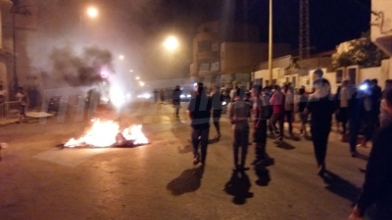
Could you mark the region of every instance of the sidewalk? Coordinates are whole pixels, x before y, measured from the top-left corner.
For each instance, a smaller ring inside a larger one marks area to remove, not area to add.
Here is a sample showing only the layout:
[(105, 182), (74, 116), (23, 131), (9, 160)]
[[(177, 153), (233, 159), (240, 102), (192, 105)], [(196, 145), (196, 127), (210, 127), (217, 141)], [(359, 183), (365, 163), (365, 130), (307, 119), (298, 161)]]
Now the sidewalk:
[(0, 126), (5, 126), (10, 124), (14, 124), (20, 120), (17, 118), (0, 118)]

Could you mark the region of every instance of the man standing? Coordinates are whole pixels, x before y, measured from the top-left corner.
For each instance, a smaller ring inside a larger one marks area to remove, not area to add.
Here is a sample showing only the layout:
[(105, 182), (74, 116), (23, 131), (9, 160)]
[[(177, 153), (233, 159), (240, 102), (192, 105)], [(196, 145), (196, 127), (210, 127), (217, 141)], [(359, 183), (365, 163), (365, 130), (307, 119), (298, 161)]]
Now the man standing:
[(262, 164), (266, 161), (267, 157), (266, 151), (267, 133), (267, 121), (271, 113), (270, 106), (267, 94), (261, 96), (261, 86), (254, 86), (252, 91), (254, 99), (253, 102), (253, 109), (254, 131), (254, 136), (255, 150), (256, 158), (252, 164), (258, 166)]
[(179, 86), (177, 85), (174, 90), (172, 94), (172, 102), (175, 109), (175, 114), (178, 119), (179, 117), (179, 113), (180, 107), (181, 101), (180, 103), (181, 95), (181, 91)]
[(343, 129), (342, 133), (344, 136), (347, 132), (347, 125), (349, 114), (348, 112), (349, 102), (350, 93), (349, 82), (348, 80), (343, 80), (342, 85), (338, 90), (335, 101), (336, 103), (337, 110), (336, 114), (338, 115), (339, 120), (338, 124), (340, 121), (342, 124), (342, 129)]
[[(285, 97), (280, 88), (277, 84), (275, 88), (274, 94), (272, 96), (270, 100), (270, 102), (273, 107), (273, 113), (271, 117), (270, 123), (279, 141), (282, 141), (284, 136), (284, 116), (285, 110), (284, 106), (285, 104)], [(276, 126), (277, 121), (279, 124), (279, 130)]]
[[(375, 119), (375, 111), (374, 106), (375, 106), (373, 102), (375, 101), (373, 93), (373, 87), (372, 89), (370, 80), (365, 80), (363, 84), (359, 87), (362, 91), (363, 97), (363, 106), (364, 110), (363, 114), (365, 121), (365, 138), (363, 142), (358, 146), (363, 147), (367, 147), (367, 142), (369, 142), (372, 138), (376, 124), (378, 120)], [(379, 108), (376, 110), (379, 111)]]
[[(241, 171), (249, 169), (245, 167), (246, 156), (248, 151), (249, 137), (249, 131), (248, 116), (250, 111), (250, 107), (244, 100), (246, 89), (242, 88), (237, 90), (234, 103), (232, 104), (229, 112), (230, 120), (232, 125), (233, 131), (233, 140), (234, 162), (234, 166), (233, 171)], [(241, 160), (239, 164), (239, 150), (241, 147)]]
[(361, 124), (361, 119), (363, 112), (363, 98), (362, 91), (357, 89), (358, 88), (353, 88), (351, 92), (352, 94), (349, 100), (349, 116), (350, 114), (349, 123), (349, 140), (350, 150), (352, 157), (356, 157), (357, 155), (357, 149), (356, 151), (357, 143), (357, 138), (360, 130)]
[[(194, 159), (193, 163), (196, 165), (201, 162), (204, 167), (206, 158), (209, 134), (209, 129), (210, 125), (209, 122), (211, 114), (211, 102), (209, 98), (205, 93), (203, 83), (199, 83), (195, 88), (196, 96), (190, 100), (190, 103), (188, 109), (188, 115), (191, 121), (192, 132), (191, 137), (193, 148)], [(198, 149), (201, 143), (201, 155)]]
[(17, 99), (19, 103), (20, 111), (19, 123), (23, 122), (27, 122), (26, 115), (26, 109), (28, 102), (27, 95), (22, 87), (19, 87), (19, 90), (16, 96)]
[(220, 124), (220, 120), (222, 112), (222, 107), (223, 97), (221, 93), (220, 92), (220, 88), (219, 86), (215, 86), (213, 89), (213, 93), (211, 97), (213, 113), (213, 123), (215, 127), (217, 134), (218, 135), (214, 138), (218, 140), (221, 138)]
[(323, 74), (322, 70), (319, 69), (314, 72), (316, 79), (314, 85), (315, 92), (310, 96), (306, 111), (308, 114), (311, 113), (311, 129), (312, 139), (314, 147), (315, 155), (318, 165), (318, 175), (322, 176), (326, 172), (325, 158), (326, 156), (328, 139), (331, 128), (332, 122), (332, 116), (335, 110), (334, 105), (333, 98), (330, 93), (330, 85), (327, 79), (322, 78)]
[[(392, 124), (390, 124), (380, 130), (373, 140), (373, 147), (371, 151), (367, 166), (365, 180), (363, 187), (362, 193), (349, 219), (351, 220), (362, 219), (366, 212), (371, 206), (375, 205), (375, 216), (371, 219), (382, 220), (392, 219), (392, 150), (391, 146), (392, 140)], [(384, 93), (384, 98), (386, 101), (387, 107), (386, 112), (392, 116), (392, 90), (389, 90)]]
[(293, 120), (294, 104), (294, 92), (293, 88), (289, 85), (285, 85), (284, 87), (285, 101), (285, 109), (284, 114), (289, 126), (289, 132), (290, 136), (293, 136), (293, 128), (292, 124)]

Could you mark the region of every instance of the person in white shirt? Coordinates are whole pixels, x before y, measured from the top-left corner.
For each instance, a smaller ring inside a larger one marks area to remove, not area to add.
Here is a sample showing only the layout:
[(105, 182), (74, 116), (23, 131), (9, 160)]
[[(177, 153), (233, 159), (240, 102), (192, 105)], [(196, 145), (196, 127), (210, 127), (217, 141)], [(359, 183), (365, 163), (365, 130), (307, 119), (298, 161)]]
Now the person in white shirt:
[(342, 133), (343, 135), (347, 133), (347, 124), (349, 116), (348, 111), (348, 107), (350, 94), (349, 81), (345, 79), (342, 83), (342, 85), (338, 90), (337, 96), (335, 101), (337, 106), (337, 110), (336, 115), (337, 115), (338, 123), (342, 123), (342, 129), (343, 129)]
[(22, 87), (19, 87), (19, 90), (16, 96), (17, 99), (19, 103), (20, 111), (19, 123), (23, 122), (27, 122), (26, 113), (26, 108), (28, 104), (28, 100), (27, 95)]

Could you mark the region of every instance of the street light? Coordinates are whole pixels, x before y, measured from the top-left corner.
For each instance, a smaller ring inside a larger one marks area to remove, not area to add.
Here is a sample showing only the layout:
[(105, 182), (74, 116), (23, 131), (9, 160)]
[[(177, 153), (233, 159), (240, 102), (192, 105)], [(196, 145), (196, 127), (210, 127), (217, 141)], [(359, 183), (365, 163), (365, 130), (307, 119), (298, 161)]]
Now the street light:
[(87, 10), (87, 15), (91, 18), (96, 18), (98, 15), (98, 9), (94, 7), (89, 7)]
[(269, 50), (268, 61), (269, 74), (270, 82), (272, 82), (273, 75), (272, 66), (273, 48), (273, 0), (269, 0), (269, 42), (268, 46)]
[(119, 55), (119, 59), (122, 60), (124, 60), (125, 56), (124, 58), (124, 55)]
[(142, 87), (144, 87), (145, 83), (141, 81), (140, 80), (139, 85)]
[(134, 72), (131, 68), (130, 72), (133, 73)]
[(176, 50), (179, 46), (179, 42), (177, 38), (173, 36), (169, 36), (171, 37), (168, 37), (165, 41), (163, 45), (164, 45), (164, 47), (170, 51), (172, 51)]
[(137, 80), (140, 80), (140, 77), (138, 76), (134, 78)]

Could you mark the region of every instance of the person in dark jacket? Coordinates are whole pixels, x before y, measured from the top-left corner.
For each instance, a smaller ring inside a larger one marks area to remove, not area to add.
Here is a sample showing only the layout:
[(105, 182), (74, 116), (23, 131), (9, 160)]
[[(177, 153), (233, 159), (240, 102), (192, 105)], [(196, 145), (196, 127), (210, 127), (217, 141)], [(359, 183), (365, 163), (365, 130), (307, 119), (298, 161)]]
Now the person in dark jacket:
[[(188, 115), (191, 121), (192, 132), (191, 137), (193, 148), (194, 159), (193, 163), (196, 165), (201, 162), (204, 167), (207, 153), (209, 130), (210, 125), (209, 123), (211, 115), (211, 102), (209, 97), (205, 93), (203, 83), (199, 83), (195, 88), (196, 96), (191, 99), (189, 104), (188, 111)], [(201, 146), (201, 155), (198, 149), (199, 147), (199, 142)]]
[(181, 101), (180, 103), (181, 91), (179, 86), (176, 86), (172, 94), (172, 102), (175, 109), (175, 114), (178, 119), (179, 117), (179, 113), (180, 107)]
[[(371, 206), (375, 205), (375, 216), (371, 219), (378, 220), (386, 220), (392, 219), (392, 149), (391, 145), (392, 141), (392, 124), (390, 124), (380, 130), (373, 140), (373, 147), (371, 151), (367, 166), (365, 180), (361, 194), (353, 211), (349, 219), (362, 219), (366, 212)], [(392, 114), (392, 90), (387, 90), (385, 97), (388, 107), (388, 114)]]
[(315, 154), (318, 165), (318, 175), (323, 176), (326, 170), (325, 160), (326, 156), (328, 139), (331, 129), (332, 121), (332, 116), (334, 112), (335, 108), (333, 97), (330, 92), (330, 85), (328, 80), (322, 78), (323, 73), (322, 70), (316, 70), (314, 73), (317, 78), (314, 85), (315, 92), (310, 96), (306, 111), (308, 114), (311, 113), (311, 131)]

